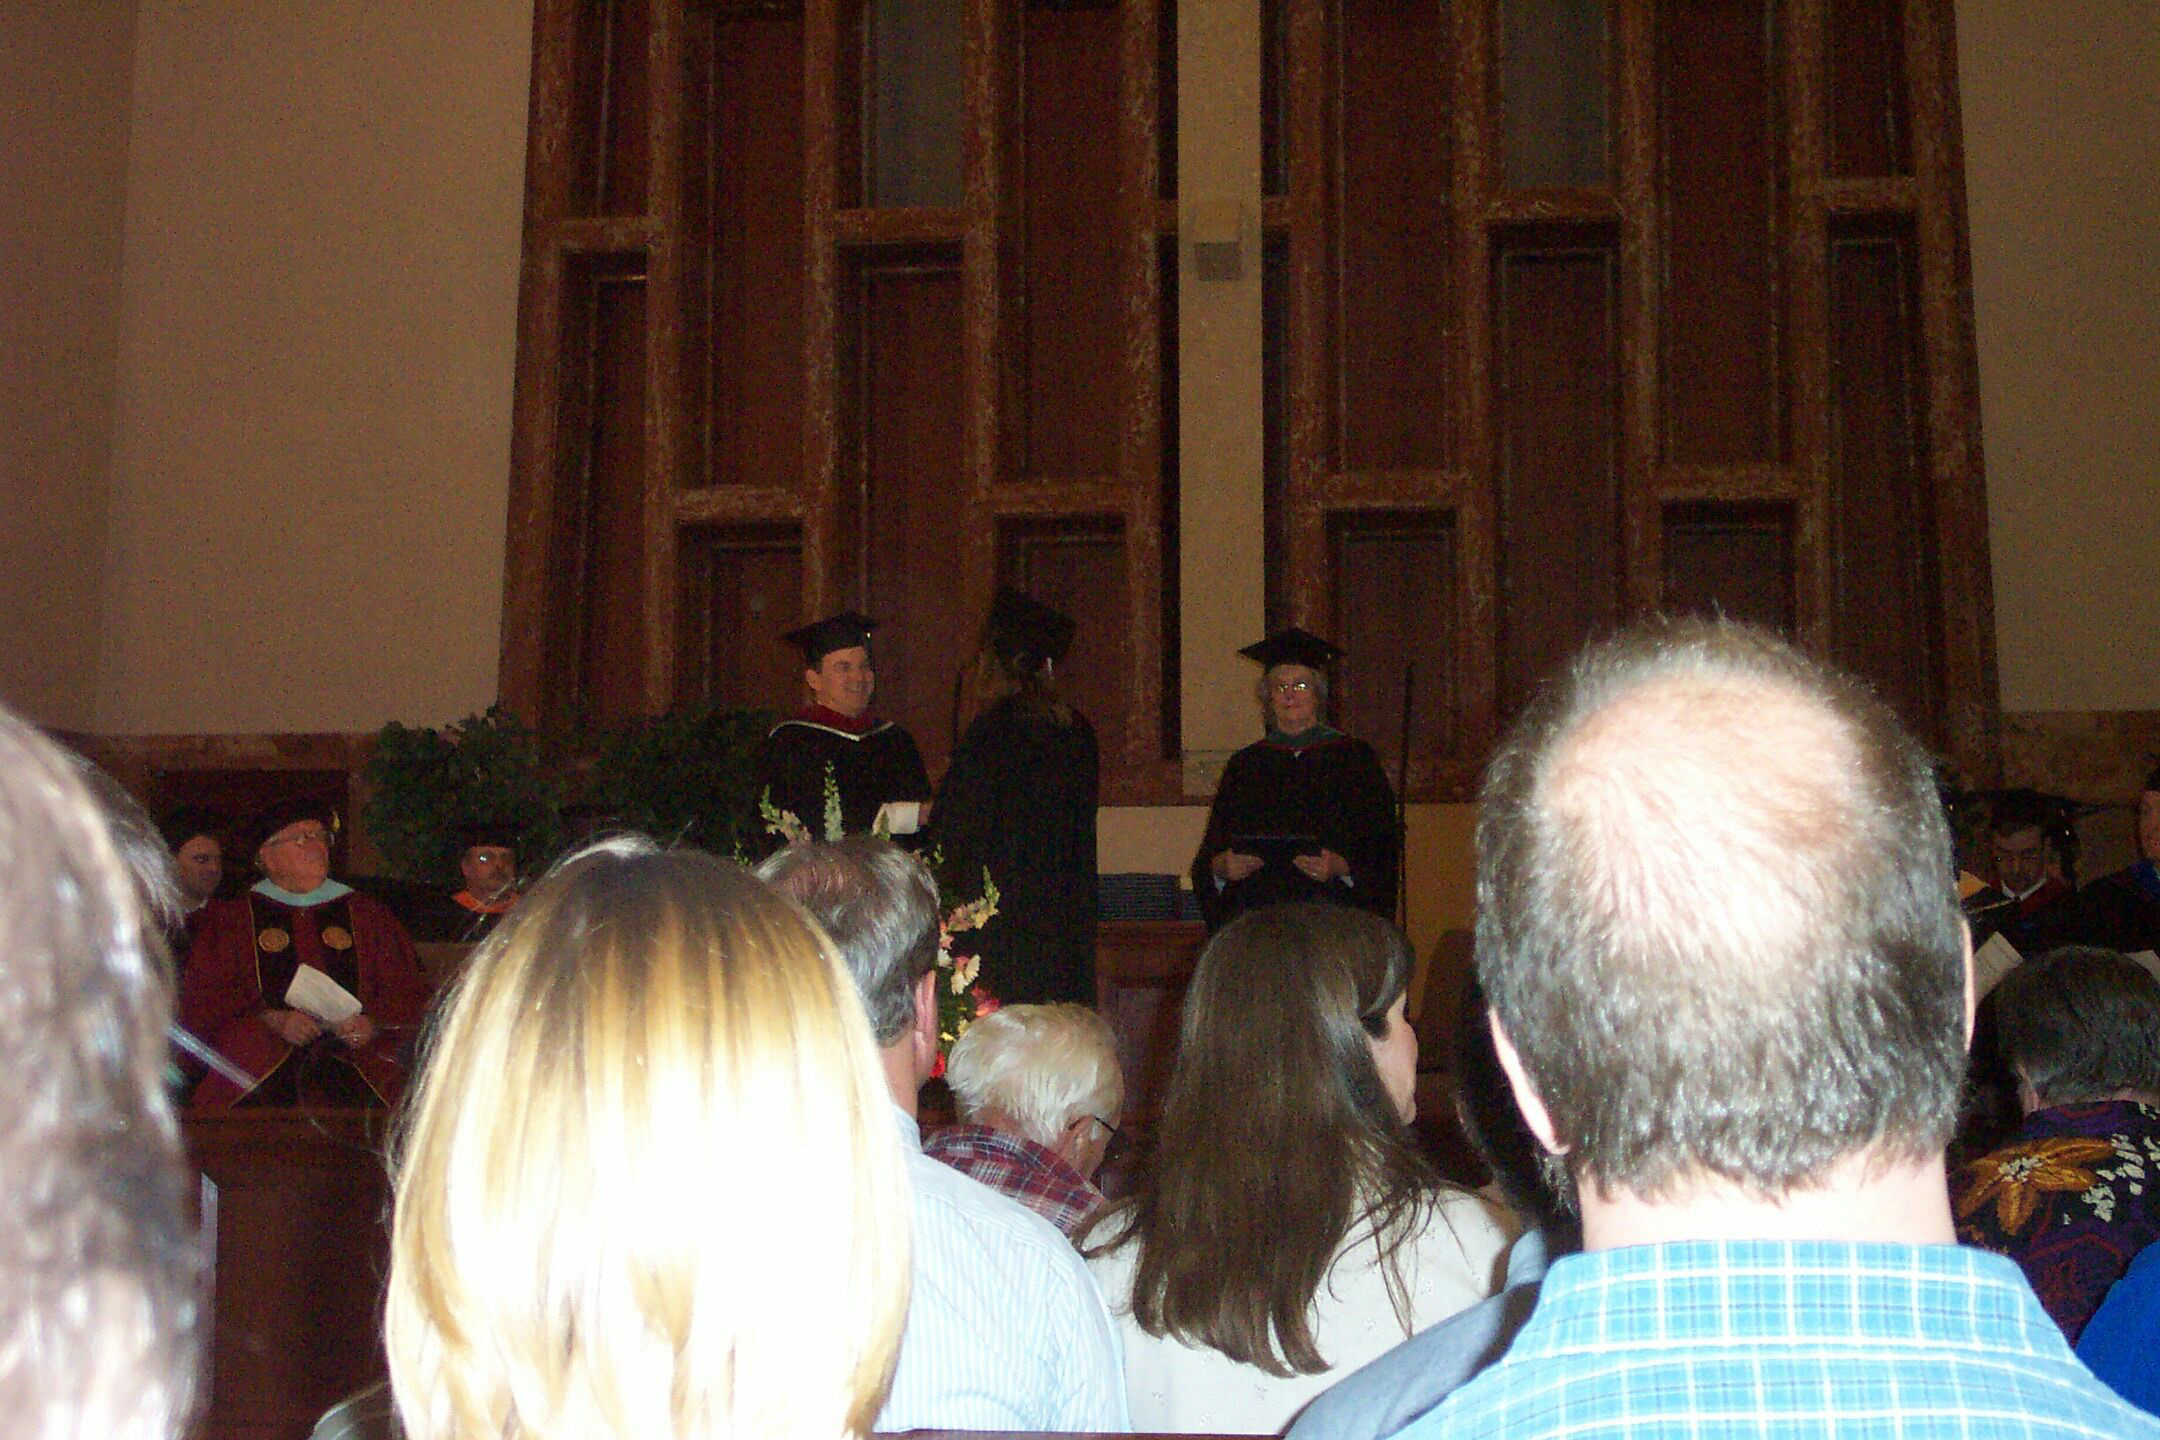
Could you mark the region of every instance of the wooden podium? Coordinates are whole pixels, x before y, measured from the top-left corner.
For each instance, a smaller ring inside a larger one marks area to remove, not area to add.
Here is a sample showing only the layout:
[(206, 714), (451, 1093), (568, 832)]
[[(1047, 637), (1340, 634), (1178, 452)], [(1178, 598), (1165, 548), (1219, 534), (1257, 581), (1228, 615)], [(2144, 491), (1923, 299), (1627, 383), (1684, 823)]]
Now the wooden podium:
[(389, 1247), (389, 1184), (383, 1156), (388, 1115), (380, 1111), (264, 1109), (182, 1117), (189, 1158), (200, 1174), (204, 1226), (214, 1238), (205, 1410), (192, 1433), (204, 1440), (299, 1440), (335, 1401), (387, 1375), (379, 1330)]
[(1097, 1007), (1114, 1034), (1126, 1089), (1124, 1121), (1151, 1130), (1177, 1051), (1183, 1002), (1206, 931), (1200, 923), (1183, 921), (1105, 921), (1097, 926)]

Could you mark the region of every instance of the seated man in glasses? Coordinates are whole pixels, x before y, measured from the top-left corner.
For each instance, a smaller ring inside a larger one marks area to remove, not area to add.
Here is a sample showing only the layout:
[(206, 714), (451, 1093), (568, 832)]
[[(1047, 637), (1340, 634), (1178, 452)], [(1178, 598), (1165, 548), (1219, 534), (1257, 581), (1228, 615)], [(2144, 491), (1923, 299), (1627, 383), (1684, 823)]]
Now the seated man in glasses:
[(946, 1075), (962, 1121), (925, 1141), (925, 1153), (1030, 1207), (1071, 1237), (1105, 1199), (1092, 1182), (1115, 1133), (1123, 1096), (1122, 1077), (1109, 1026), (1093, 1010), (1073, 1004), (1007, 1006), (977, 1018), (953, 1046)]
[(180, 1022), (255, 1081), (245, 1088), (217, 1071), (202, 1079), (189, 1100), (193, 1109), (270, 1106), (392, 1107), (403, 1093), (409, 1044), (430, 992), (409, 935), (387, 906), (329, 877), (333, 813), (317, 801), (302, 799), (277, 804), (256, 819), (252, 856), (264, 877), (241, 895), (208, 903), (183, 974), (179, 998)]

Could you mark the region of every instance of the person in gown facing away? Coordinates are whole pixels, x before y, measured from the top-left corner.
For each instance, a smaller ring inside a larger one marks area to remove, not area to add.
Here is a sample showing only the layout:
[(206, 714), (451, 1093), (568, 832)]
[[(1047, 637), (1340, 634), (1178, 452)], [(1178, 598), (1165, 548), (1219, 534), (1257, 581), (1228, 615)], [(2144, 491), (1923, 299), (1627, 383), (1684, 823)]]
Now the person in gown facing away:
[(1105, 1212), (1081, 1238), (1121, 1324), (1132, 1423), (1137, 1431), (1278, 1434), (1333, 1380), (1496, 1291), (1512, 1235), (1506, 1217), (1474, 1193), (1439, 1182), (1410, 1137), (1418, 1042), (1404, 1014), (1409, 944), (1391, 922), (1350, 907), (1303, 903), (1251, 911), (1212, 936), (1198, 958), (1153, 1150), (1140, 1166), (1131, 1195)]
[[(214, 1070), (200, 1081), (188, 1102), (195, 1109), (226, 1109), (236, 1105), (395, 1106), (404, 1091), (408, 1047), (431, 993), (408, 933), (387, 906), (328, 876), (332, 815), (327, 806), (304, 799), (274, 805), (257, 820), (252, 854), (264, 878), (237, 898), (213, 900), (205, 908), (180, 984), (180, 1023), (259, 1082), (246, 1090)], [(326, 977), (360, 1004), (359, 1011), (330, 1020), (299, 1005), (289, 990), (303, 965)]]
[(729, 861), (622, 837), (573, 856), (531, 889), (476, 953), (445, 1005), (394, 1160), (394, 1219), (384, 1335), (397, 1411), (410, 1440), (554, 1436), (596, 1440), (816, 1440), (868, 1434), (885, 1396), (908, 1308), (910, 1264), (907, 1178), (864, 1008), (830, 943), (802, 910)]
[(1397, 849), (1394, 795), (1372, 747), (1324, 723), (1328, 686), (1324, 668), (1343, 652), (1325, 640), (1293, 626), (1240, 651), (1264, 667), (1258, 691), (1268, 734), (1232, 756), (1221, 777), (1192, 871), (1193, 889), (1212, 931), (1246, 910), (1291, 900), (1327, 900), (1390, 916), (1395, 909)]
[(826, 840), (825, 811), (828, 772), (837, 784), (844, 834), (869, 834), (881, 816), (892, 836), (912, 836), (928, 818), (931, 787), (915, 741), (901, 725), (877, 718), (869, 709), (875, 687), (875, 669), (870, 647), (876, 621), (848, 610), (789, 632), (783, 638), (803, 651), (810, 703), (770, 731), (757, 759), (758, 791), (774, 806), (793, 815), (812, 839)]
[(1001, 894), (1000, 910), (979, 937), (982, 985), (1005, 1003), (1095, 1003), (1094, 956), (1096, 917), (1098, 754), (1093, 726), (1058, 695), (1053, 673), (1070, 648), (1074, 620), (1013, 590), (1001, 589), (995, 597), (976, 667), (995, 700), (967, 726), (939, 791), (932, 834), (952, 872), (971, 884), (986, 869)]

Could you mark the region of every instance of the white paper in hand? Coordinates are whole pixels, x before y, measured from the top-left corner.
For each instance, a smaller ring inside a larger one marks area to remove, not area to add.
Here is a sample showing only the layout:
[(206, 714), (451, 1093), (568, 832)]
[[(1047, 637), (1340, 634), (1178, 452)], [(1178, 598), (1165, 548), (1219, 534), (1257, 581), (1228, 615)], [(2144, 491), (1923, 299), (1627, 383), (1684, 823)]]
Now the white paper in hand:
[(1975, 1001), (1985, 996), (2012, 970), (2022, 962), (2022, 954), (1998, 932), (1974, 953), (1973, 961)]
[(286, 1005), (314, 1016), (326, 1024), (334, 1026), (361, 1012), (363, 1007), (358, 999), (323, 972), (303, 963), (298, 967), (285, 995)]

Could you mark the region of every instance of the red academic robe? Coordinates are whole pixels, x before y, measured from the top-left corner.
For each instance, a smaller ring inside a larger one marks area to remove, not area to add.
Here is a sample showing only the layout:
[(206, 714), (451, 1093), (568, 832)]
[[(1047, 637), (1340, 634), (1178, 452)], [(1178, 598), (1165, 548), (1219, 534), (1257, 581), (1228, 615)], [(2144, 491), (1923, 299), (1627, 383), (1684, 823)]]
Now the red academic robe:
[[(396, 1105), (405, 1085), (407, 1052), (429, 998), (429, 987), (408, 934), (387, 906), (358, 893), (308, 907), (294, 907), (250, 891), (236, 899), (212, 900), (205, 908), (182, 979), (179, 1006), (181, 1024), (263, 1082), (305, 1050), (288, 1044), (259, 1018), (264, 1009), (285, 1008), (284, 995), (300, 963), (313, 965), (355, 995), (378, 1030), (368, 1045), (353, 1049), (328, 1036), (308, 1048), (350, 1068), (384, 1106)], [(193, 1109), (228, 1109), (251, 1094), (213, 1071), (198, 1084), (189, 1102)]]

